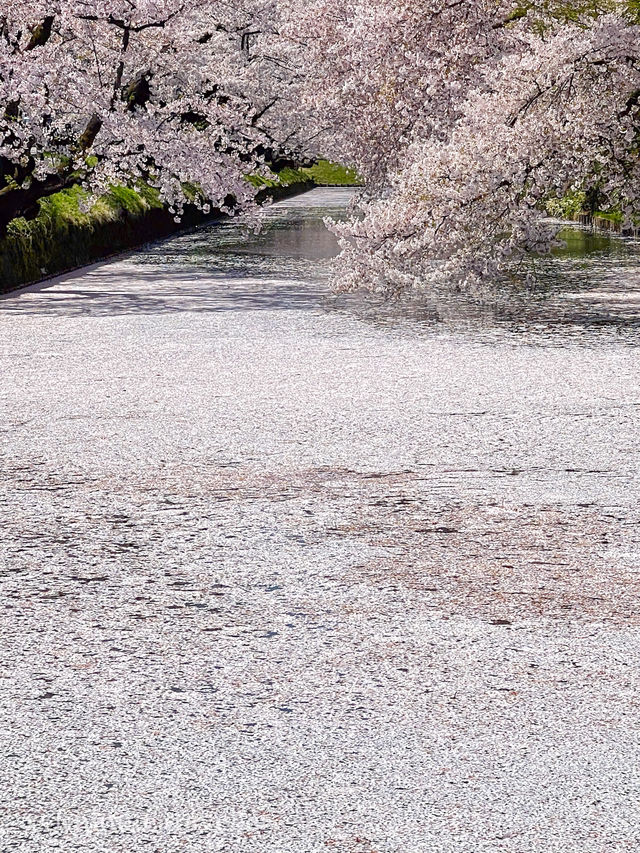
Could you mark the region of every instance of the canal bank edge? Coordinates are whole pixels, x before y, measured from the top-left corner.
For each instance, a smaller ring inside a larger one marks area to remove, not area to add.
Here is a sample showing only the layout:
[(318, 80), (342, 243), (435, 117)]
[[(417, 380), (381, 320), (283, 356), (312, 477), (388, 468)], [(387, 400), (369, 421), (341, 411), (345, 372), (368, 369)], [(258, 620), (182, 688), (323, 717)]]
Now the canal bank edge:
[[(17, 220), (10, 224), (7, 236), (0, 241), (0, 293), (6, 293), (82, 267), (201, 224), (221, 218), (221, 213), (204, 214), (194, 206), (186, 208), (182, 220), (176, 223), (171, 213), (152, 195), (143, 195), (123, 187), (117, 187), (108, 195), (98, 200), (88, 213), (79, 213), (78, 201), (73, 191), (45, 200), (40, 213), (33, 221)], [(318, 184), (310, 177), (303, 175), (289, 182), (265, 187), (257, 194), (260, 201), (277, 200), (307, 191)]]

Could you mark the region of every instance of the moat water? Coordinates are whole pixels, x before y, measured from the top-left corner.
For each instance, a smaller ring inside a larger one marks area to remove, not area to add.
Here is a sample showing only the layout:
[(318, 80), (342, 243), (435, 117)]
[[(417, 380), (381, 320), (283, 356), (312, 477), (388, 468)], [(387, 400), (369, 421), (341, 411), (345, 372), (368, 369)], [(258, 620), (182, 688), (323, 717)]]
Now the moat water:
[(640, 752), (638, 747), (640, 520), (640, 257), (637, 245), (572, 231), (557, 256), (541, 261), (533, 294), (498, 288), (481, 298), (441, 293), (402, 304), (330, 293), (328, 261), (336, 246), (321, 220), (344, 213), (352, 192), (327, 188), (272, 206), (261, 234), (249, 235), (236, 223), (216, 224), (0, 299), (0, 635), (3, 849), (32, 853), (51, 850), (127, 853), (137, 849), (278, 853), (448, 853), (637, 850)]

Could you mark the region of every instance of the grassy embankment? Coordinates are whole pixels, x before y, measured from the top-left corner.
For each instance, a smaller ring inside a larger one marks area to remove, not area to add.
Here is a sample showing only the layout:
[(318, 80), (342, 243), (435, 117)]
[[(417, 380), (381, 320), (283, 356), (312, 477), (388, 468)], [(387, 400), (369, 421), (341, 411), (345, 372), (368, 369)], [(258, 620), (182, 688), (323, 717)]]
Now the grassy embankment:
[(355, 172), (325, 160), (320, 160), (311, 167), (291, 168), (284, 168), (278, 174), (278, 181), (271, 180), (255, 176), (250, 179), (255, 186), (265, 187), (290, 186), (299, 183), (310, 182), (316, 186), (357, 186), (360, 182)]
[[(32, 220), (17, 218), (10, 223), (6, 236), (0, 242), (0, 292), (87, 264), (112, 254), (168, 235), (182, 228), (193, 226), (207, 219), (194, 208), (187, 211), (182, 223), (177, 224), (161, 203), (155, 190), (145, 186), (137, 190), (117, 186), (95, 202), (86, 213), (81, 208), (86, 195), (78, 186), (41, 200), (39, 216)], [(276, 197), (317, 185), (352, 185), (357, 183), (355, 176), (342, 167), (321, 161), (309, 168), (283, 169), (275, 180), (252, 177), (251, 182), (263, 191), (265, 197)]]
[(580, 191), (571, 193), (560, 199), (549, 199), (545, 205), (547, 213), (555, 218), (582, 223), (600, 230), (626, 235), (639, 232), (640, 221), (635, 220), (632, 227), (624, 226), (624, 217), (622, 212), (614, 207), (604, 210), (600, 210), (590, 202), (585, 193)]

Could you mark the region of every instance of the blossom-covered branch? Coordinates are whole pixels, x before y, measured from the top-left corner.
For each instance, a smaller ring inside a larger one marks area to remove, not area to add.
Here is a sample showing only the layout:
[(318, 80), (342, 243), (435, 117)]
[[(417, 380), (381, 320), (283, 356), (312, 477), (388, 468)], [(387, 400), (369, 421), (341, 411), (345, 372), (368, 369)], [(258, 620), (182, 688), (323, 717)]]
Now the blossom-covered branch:
[(277, 147), (281, 133), (275, 123), (267, 123), (265, 102), (273, 98), (271, 82), (247, 54), (247, 43), (273, 17), (266, 3), (249, 1), (230, 4), (216, 0), (72, 0), (1, 0), (0, 11), (0, 153), (0, 232), (14, 216), (34, 214), (39, 199), (73, 183), (82, 183), (96, 193), (113, 183), (143, 181), (157, 187), (166, 202), (178, 215), (185, 202), (185, 189), (203, 205), (246, 207), (255, 193), (245, 175), (263, 164), (265, 146)]
[(288, 20), (290, 36), (306, 46), (309, 66), (305, 95), (309, 106), (328, 130), (324, 144), (359, 170), (367, 181), (368, 193), (362, 204), (362, 216), (336, 228), (343, 246), (340, 286), (346, 290), (361, 286), (393, 293), (409, 286), (423, 286), (437, 278), (468, 284), (490, 279), (526, 254), (549, 250), (557, 230), (545, 219), (544, 201), (576, 187), (595, 190), (603, 203), (618, 204), (627, 217), (639, 212), (640, 186), (640, 30), (629, 2), (511, 2), (499, 0), (381, 0), (374, 5), (360, 0), (302, 2)]

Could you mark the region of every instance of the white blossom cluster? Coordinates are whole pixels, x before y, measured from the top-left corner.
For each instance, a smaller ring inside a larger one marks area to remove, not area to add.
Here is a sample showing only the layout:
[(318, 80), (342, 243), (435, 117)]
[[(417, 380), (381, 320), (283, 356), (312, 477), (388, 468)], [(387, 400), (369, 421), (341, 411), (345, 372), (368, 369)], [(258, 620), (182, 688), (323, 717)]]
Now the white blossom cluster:
[(113, 183), (142, 181), (157, 187), (172, 211), (179, 216), (187, 196), (204, 206), (228, 207), (231, 197), (238, 208), (250, 204), (255, 192), (246, 179), (247, 173), (262, 166), (265, 148), (277, 135), (277, 125), (267, 128), (272, 98), (270, 77), (264, 73), (264, 63), (252, 62), (251, 45), (264, 20), (274, 20), (268, 3), (245, 0), (231, 4), (218, 0), (0, 0), (0, 208), (20, 214), (30, 202), (72, 183), (82, 183), (97, 193)]
[(493, 277), (531, 253), (545, 252), (553, 245), (556, 231), (545, 219), (544, 200), (578, 189), (596, 192), (603, 205), (620, 207), (627, 218), (638, 212), (640, 189), (640, 30), (633, 2), (512, 2), (508, 0), (320, 0), (300, 2), (288, 21), (290, 36), (306, 46), (309, 65), (305, 92), (308, 105), (326, 127), (325, 143), (332, 153), (354, 165), (366, 180), (369, 192), (359, 217), (336, 228), (343, 246), (340, 288), (364, 287), (391, 293), (440, 279), (467, 286)]

